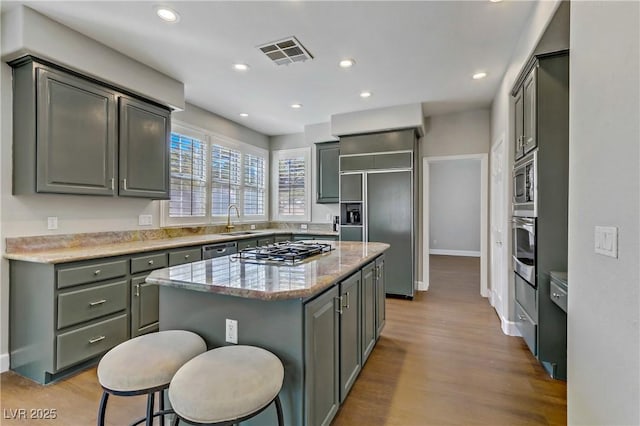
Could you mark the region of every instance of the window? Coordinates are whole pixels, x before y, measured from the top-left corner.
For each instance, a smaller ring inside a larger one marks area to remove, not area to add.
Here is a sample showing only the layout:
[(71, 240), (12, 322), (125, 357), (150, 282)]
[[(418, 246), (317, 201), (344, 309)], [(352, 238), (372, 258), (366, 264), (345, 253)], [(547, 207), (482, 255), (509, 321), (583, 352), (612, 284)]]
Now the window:
[(241, 216), (240, 221), (267, 221), (267, 210), (266, 173), (268, 162), (268, 151), (217, 135), (213, 135), (181, 125), (174, 124), (170, 142), (171, 164), (170, 200), (164, 203), (162, 218), (162, 226), (222, 223), (226, 221), (229, 204), (235, 204), (238, 208)]
[(310, 217), (310, 195), (309, 174), (310, 152), (308, 148), (290, 150), (274, 151), (273, 155), (274, 161), (274, 175), (272, 178), (273, 184), (274, 202), (273, 210), (275, 220), (303, 221), (308, 221)]

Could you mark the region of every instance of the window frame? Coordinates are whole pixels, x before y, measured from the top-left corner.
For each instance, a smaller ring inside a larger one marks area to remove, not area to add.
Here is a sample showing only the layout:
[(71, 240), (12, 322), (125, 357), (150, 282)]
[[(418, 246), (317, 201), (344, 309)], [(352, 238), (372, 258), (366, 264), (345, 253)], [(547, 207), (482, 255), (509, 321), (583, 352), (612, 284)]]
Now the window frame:
[[(172, 124), (171, 133), (177, 133), (201, 140), (206, 143), (206, 161), (205, 165), (206, 187), (206, 194), (205, 217), (170, 217), (169, 212), (170, 200), (161, 200), (161, 227), (190, 226), (201, 226), (225, 224), (227, 220), (227, 215), (212, 215), (212, 161), (213, 145), (240, 151), (240, 182), (237, 205), (240, 215), (239, 219), (232, 211), (232, 220), (236, 223), (246, 223), (265, 222), (269, 220), (269, 205), (270, 163), (270, 154), (268, 150), (218, 134), (214, 132), (198, 128), (185, 123), (173, 120)], [(244, 215), (244, 170), (246, 154), (263, 158), (265, 163), (264, 170), (265, 187), (264, 192), (264, 215)]]
[[(277, 150), (271, 151), (271, 195), (272, 193), (271, 204), (272, 220), (282, 222), (309, 222), (311, 217), (311, 176), (312, 172), (311, 165), (311, 147)], [(279, 160), (284, 159), (298, 157), (303, 156), (305, 167), (305, 179), (304, 189), (305, 199), (304, 203), (305, 215), (287, 215), (279, 213)]]

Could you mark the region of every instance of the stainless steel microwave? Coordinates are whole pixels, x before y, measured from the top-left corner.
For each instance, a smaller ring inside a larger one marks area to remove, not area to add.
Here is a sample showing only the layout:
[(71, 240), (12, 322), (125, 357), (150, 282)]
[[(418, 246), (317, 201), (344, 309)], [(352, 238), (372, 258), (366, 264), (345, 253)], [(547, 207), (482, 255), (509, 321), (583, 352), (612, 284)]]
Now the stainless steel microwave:
[(513, 215), (521, 217), (537, 217), (537, 150), (524, 157), (515, 164), (513, 174)]

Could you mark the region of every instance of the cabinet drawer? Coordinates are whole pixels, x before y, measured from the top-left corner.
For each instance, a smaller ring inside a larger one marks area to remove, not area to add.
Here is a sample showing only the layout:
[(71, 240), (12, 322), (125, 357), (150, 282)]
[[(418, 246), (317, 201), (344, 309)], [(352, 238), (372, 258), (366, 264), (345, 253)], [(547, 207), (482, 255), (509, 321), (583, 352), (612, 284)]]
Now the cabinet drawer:
[(538, 318), (537, 311), (538, 313), (537, 304), (537, 290), (530, 285), (523, 279), (518, 274), (514, 274), (515, 278), (515, 297), (516, 299), (524, 309), (532, 320), (537, 323)]
[(126, 309), (127, 301), (127, 281), (119, 281), (112, 283), (106, 284), (86, 289), (78, 290), (58, 295), (57, 301), (58, 303), (57, 326), (59, 329)]
[(174, 266), (178, 265), (202, 260), (202, 252), (200, 248), (195, 248), (189, 249), (169, 252), (169, 266)]
[(565, 312), (567, 312), (567, 300), (568, 296), (566, 291), (551, 280), (550, 287), (550, 296), (552, 301), (557, 305)]
[(292, 238), (292, 234), (282, 234), (278, 235), (275, 235), (275, 240), (276, 244), (278, 242), (290, 241)]
[(258, 240), (256, 239), (247, 239), (243, 240), (239, 240), (237, 243), (237, 250), (239, 251), (244, 249), (256, 247), (258, 244)]
[(161, 253), (152, 255), (133, 257), (131, 259), (131, 274), (163, 268), (168, 266), (167, 256), (166, 253)]
[(124, 276), (127, 274), (127, 260), (118, 260), (118, 261), (94, 263), (82, 266), (66, 268), (62, 268), (57, 271), (57, 287), (62, 288), (104, 280)]
[(521, 305), (516, 301), (515, 307), (516, 321), (516, 325), (527, 345), (533, 354), (533, 355), (537, 355), (537, 327), (533, 320), (529, 317)]
[(267, 237), (258, 239), (258, 246), (263, 246), (271, 244), (273, 244), (275, 240), (273, 236), (269, 237)]
[(125, 313), (120, 316), (58, 335), (56, 339), (57, 345), (57, 350), (56, 367), (58, 370), (101, 354), (127, 339), (127, 317)]

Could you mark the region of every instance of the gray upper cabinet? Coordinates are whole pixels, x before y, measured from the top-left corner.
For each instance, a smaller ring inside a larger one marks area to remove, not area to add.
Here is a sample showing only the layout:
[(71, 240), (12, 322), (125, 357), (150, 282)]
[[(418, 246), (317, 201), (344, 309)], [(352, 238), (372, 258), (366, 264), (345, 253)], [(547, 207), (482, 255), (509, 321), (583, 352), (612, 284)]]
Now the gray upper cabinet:
[(358, 173), (356, 174), (344, 174), (340, 176), (340, 200), (344, 202), (351, 201), (362, 201), (363, 197), (362, 192), (362, 187), (363, 173)]
[(330, 142), (326, 143), (316, 143), (317, 172), (317, 203), (338, 203), (339, 199), (339, 189), (338, 185), (339, 179), (339, 157), (340, 151), (339, 142)]
[(169, 154), (170, 112), (144, 102), (124, 97), (119, 99), (119, 116), (120, 120), (119, 139), (119, 172), (120, 182), (119, 195), (124, 196), (160, 199), (169, 199)]
[(159, 199), (167, 199), (169, 195), (169, 151), (170, 111), (143, 101), (125, 96), (116, 88), (49, 63), (28, 56), (9, 63), (13, 68), (13, 194), (51, 193), (113, 196), (117, 195)]
[(537, 134), (536, 130), (537, 126), (537, 65), (533, 67), (524, 79), (521, 86), (517, 90), (515, 94), (514, 113), (515, 143), (515, 160), (517, 160), (537, 147)]

